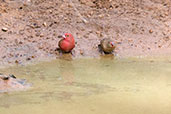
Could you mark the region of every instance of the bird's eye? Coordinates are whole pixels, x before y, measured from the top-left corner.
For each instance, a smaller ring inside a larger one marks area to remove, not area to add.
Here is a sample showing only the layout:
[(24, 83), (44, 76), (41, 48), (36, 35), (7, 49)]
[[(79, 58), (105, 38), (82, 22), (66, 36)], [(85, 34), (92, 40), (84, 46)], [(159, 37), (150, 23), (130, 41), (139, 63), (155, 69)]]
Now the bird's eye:
[(66, 37), (69, 37), (69, 35), (66, 35)]

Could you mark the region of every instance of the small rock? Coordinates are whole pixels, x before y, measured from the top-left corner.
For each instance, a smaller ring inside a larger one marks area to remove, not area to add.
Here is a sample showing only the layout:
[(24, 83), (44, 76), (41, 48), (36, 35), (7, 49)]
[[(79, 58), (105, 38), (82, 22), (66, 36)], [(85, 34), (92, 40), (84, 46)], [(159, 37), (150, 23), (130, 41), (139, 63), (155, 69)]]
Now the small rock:
[(100, 13), (99, 18), (103, 18), (105, 16), (101, 14)]
[(28, 61), (32, 59), (30, 58), (25, 59), (28, 60)]
[(41, 33), (39, 32), (38, 32), (35, 34), (37, 37), (40, 36)]
[(82, 50), (80, 50), (80, 54), (83, 55), (84, 55), (84, 51)]
[(50, 10), (49, 9), (49, 13), (52, 13), (54, 11)]
[(129, 44), (130, 42), (134, 42), (133, 41), (132, 39), (128, 39)]
[(99, 37), (103, 37), (103, 36), (102, 32), (98, 31), (96, 31), (96, 35)]
[(115, 42), (118, 44), (122, 44), (122, 42), (120, 41)]
[(23, 44), (23, 42), (21, 41), (19, 41), (19, 44)]
[(72, 5), (68, 4), (68, 7), (70, 8), (74, 7)]
[(3, 32), (7, 32), (9, 30), (5, 27), (3, 27), (2, 30)]
[(3, 76), (2, 79), (4, 80), (8, 80), (10, 78), (7, 76)]
[(15, 60), (15, 63), (18, 64), (20, 62), (17, 60)]
[(9, 74), (9, 77), (16, 79), (16, 76), (12, 75), (14, 74)]
[(3, 59), (7, 57), (5, 56), (2, 57)]
[(45, 26), (46, 28), (47, 25), (46, 21), (45, 23), (44, 21), (43, 26)]
[(39, 36), (42, 37), (45, 35), (42, 33), (41, 32)]
[(19, 9), (23, 9), (22, 5), (20, 8), (19, 6)]

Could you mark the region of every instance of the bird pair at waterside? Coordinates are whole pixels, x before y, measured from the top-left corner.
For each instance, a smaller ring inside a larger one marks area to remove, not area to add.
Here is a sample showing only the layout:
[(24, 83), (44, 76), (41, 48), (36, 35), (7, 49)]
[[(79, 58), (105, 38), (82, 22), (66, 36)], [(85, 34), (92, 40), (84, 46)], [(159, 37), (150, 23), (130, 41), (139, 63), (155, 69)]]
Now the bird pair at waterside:
[[(75, 41), (73, 35), (69, 33), (65, 33), (62, 37), (63, 38), (59, 41), (58, 45), (60, 49), (63, 53), (68, 53), (72, 51), (72, 50), (75, 46)], [(104, 54), (108, 54), (112, 53), (115, 48), (115, 46), (114, 42), (110, 39), (103, 39), (102, 41), (101, 39), (99, 46), (98, 44), (99, 50), (100, 52), (104, 52)]]

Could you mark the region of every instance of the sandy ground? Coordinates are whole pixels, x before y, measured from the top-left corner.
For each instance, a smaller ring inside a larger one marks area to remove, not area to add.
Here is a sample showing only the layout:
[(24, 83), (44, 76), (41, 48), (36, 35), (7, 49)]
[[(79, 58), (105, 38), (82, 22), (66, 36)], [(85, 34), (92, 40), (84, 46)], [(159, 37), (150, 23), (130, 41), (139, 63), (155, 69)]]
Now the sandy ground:
[(86, 57), (100, 57), (97, 46), (102, 38), (112, 38), (115, 42), (117, 47), (114, 54), (119, 57), (142, 56), (171, 56), (171, 1), (167, 0), (96, 0), (0, 0), (0, 65), (19, 64), (25, 63), (30, 61), (59, 58), (60, 54), (56, 51), (55, 51), (58, 46), (58, 41), (61, 39), (57, 37), (68, 31), (74, 35), (76, 42), (76, 46), (73, 51), (73, 57), (77, 58)]

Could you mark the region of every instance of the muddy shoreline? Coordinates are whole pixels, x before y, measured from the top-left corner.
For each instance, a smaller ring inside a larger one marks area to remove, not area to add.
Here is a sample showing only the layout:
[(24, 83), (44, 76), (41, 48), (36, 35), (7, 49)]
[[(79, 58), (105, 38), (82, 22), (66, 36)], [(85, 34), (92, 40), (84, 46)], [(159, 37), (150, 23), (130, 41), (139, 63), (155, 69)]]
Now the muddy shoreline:
[(112, 1), (108, 0), (60, 0), (13, 0), (15, 1), (7, 0), (1, 0), (0, 5), (0, 28), (1, 26), (0, 35), (0, 66), (8, 65), (8, 66), (16, 64), (23, 64), (37, 61), (41, 61), (54, 59), (62, 57), (56, 50), (58, 47), (59, 36), (66, 32), (72, 33), (76, 41), (76, 46), (73, 51), (73, 58), (100, 57), (101, 55), (98, 50), (98, 45), (103, 38), (112, 38), (116, 44), (116, 49), (114, 53), (115, 56), (120, 58), (131, 57), (162, 56), (171, 56), (171, 7), (171, 1), (152, 0), (124, 1), (116, 0)]

